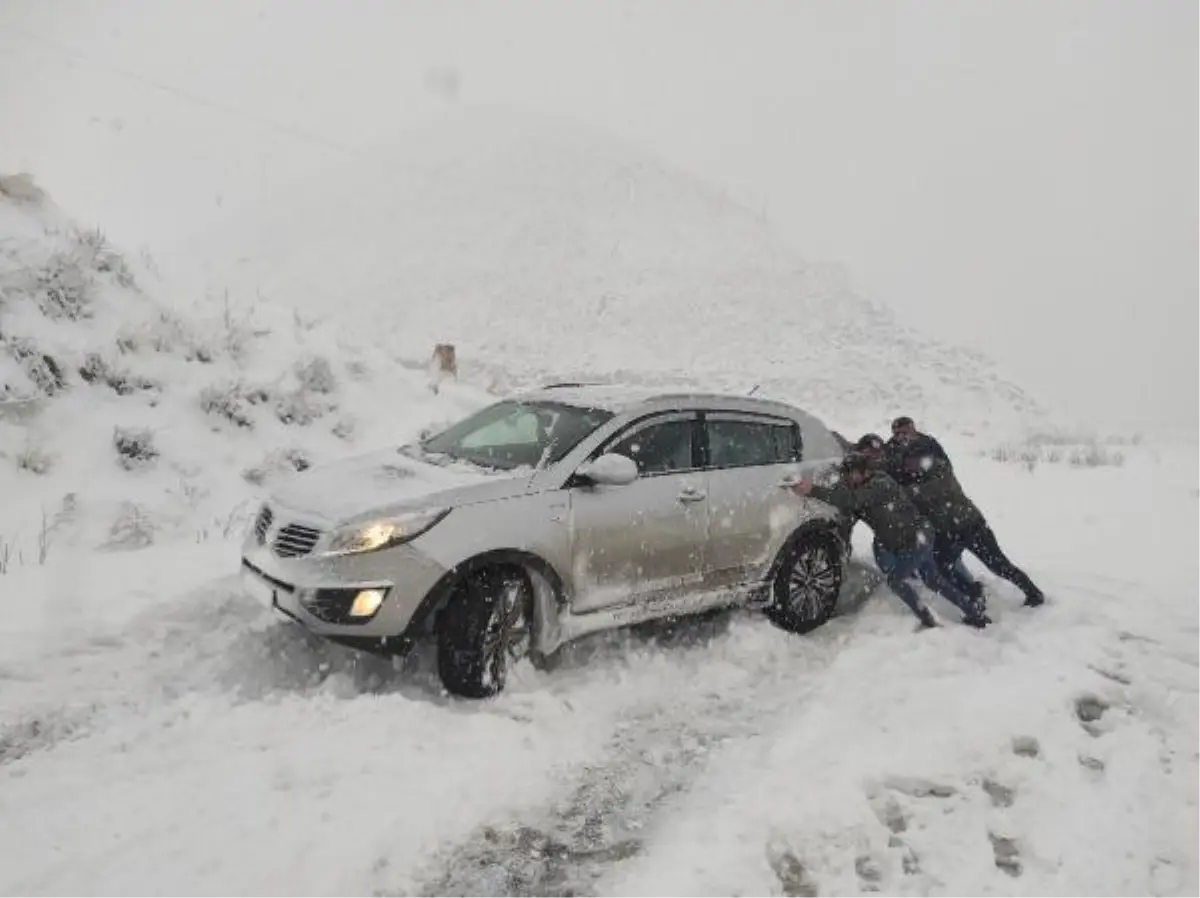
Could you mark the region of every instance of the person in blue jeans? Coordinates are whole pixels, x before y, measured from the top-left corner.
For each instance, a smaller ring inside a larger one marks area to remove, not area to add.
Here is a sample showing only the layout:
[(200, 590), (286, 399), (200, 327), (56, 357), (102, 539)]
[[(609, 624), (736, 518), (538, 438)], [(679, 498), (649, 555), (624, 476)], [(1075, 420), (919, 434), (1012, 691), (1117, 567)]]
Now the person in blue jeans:
[[(913, 465), (903, 451), (905, 445), (910, 445), (917, 449), (924, 448), (936, 457), (946, 458), (944, 451), (932, 437), (919, 436), (929, 443), (899, 443), (896, 436), (890, 444), (877, 434), (869, 433), (860, 438), (851, 450), (861, 453), (866, 456), (873, 469), (885, 471), (898, 485), (904, 486), (912, 497), (912, 486), (906, 486), (913, 478), (911, 471)], [(945, 577), (960, 591), (975, 601), (982, 611), (986, 606), (983, 585), (972, 576), (962, 559), (961, 553), (949, 564), (943, 563), (943, 554), (939, 554), (939, 548), (946, 541), (945, 535), (939, 530), (934, 533), (933, 546), (934, 557)], [(881, 570), (890, 565), (885, 553), (881, 554), (879, 542), (876, 537), (872, 547), (876, 562)], [(911, 426), (911, 418), (900, 418), (896, 422), (907, 422)], [(947, 458), (945, 464), (948, 468), (950, 464)]]
[(948, 600), (964, 613), (963, 623), (979, 628), (987, 626), (991, 621), (975, 601), (962, 592), (939, 570), (933, 555), (933, 530), (921, 515), (905, 491), (883, 471), (873, 466), (871, 460), (859, 453), (853, 453), (842, 462), (840, 481), (833, 487), (817, 486), (807, 476), (793, 488), (798, 494), (814, 498), (834, 506), (853, 519), (861, 520), (873, 529), (877, 544), (877, 556), (889, 587), (913, 612), (923, 627), (935, 627), (937, 623), (931, 612), (921, 601), (911, 581), (916, 576), (929, 588)]

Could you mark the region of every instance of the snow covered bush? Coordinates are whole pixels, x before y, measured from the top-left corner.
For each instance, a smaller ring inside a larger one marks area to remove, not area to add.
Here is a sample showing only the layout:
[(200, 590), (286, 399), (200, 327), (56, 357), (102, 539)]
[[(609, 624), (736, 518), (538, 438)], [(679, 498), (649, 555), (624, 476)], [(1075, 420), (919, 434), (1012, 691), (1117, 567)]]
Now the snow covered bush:
[(18, 468), (39, 475), (49, 473), (53, 466), (53, 456), (36, 444), (28, 442), (16, 456), (16, 463)]
[(113, 444), (117, 452), (120, 465), (128, 471), (149, 466), (158, 458), (159, 452), (154, 445), (153, 434), (146, 428), (119, 428), (114, 429)]
[(32, 340), (17, 337), (5, 339), (0, 337), (9, 354), (19, 365), (32, 388), (43, 395), (52, 396), (64, 388), (66, 384), (62, 367), (53, 356), (40, 350)]
[(1020, 464), (1032, 472), (1039, 464), (1068, 464), (1075, 467), (1120, 467), (1126, 462), (1123, 453), (1092, 439), (1080, 445), (1058, 440), (1050, 441), (1043, 439), (1022, 444), (1004, 444), (994, 447), (988, 454), (993, 461)]
[(112, 523), (104, 547), (111, 549), (126, 549), (141, 548), (151, 545), (154, 541), (155, 528), (149, 513), (139, 504), (127, 501), (122, 503), (117, 516)]
[(327, 360), (321, 357), (313, 357), (296, 363), (295, 371), (301, 390), (328, 395), (336, 390), (336, 381), (332, 368)]
[(209, 386), (202, 391), (199, 399), (200, 407), (206, 414), (220, 417), (241, 428), (253, 428), (253, 423), (248, 406), (248, 400), (241, 385), (236, 383), (223, 386)]
[(263, 485), (275, 475), (300, 472), (308, 469), (312, 464), (310, 458), (303, 450), (293, 447), (268, 453), (261, 463), (243, 470), (242, 476), (246, 481), (258, 486)]

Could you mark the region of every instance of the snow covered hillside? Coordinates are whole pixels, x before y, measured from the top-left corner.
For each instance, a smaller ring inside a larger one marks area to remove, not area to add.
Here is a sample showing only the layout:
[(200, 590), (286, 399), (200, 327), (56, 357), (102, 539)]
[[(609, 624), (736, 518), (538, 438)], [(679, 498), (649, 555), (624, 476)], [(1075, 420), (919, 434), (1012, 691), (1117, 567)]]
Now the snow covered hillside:
[[(848, 595), (838, 619), (808, 637), (792, 637), (749, 612), (589, 639), (564, 650), (551, 671), (520, 667), (502, 697), (477, 704), (445, 697), (426, 651), (393, 666), (303, 637), (236, 593), (237, 537), (259, 490), (296, 467), (399, 441), (487, 400), (485, 379), (592, 366), (649, 380), (670, 373), (708, 374), (741, 384), (762, 380), (839, 412), (838, 377), (848, 380), (843, 422), (881, 427), (894, 408), (1015, 417), (1026, 401), (982, 373), (977, 388), (960, 383), (975, 362), (909, 335), (890, 343), (887, 317), (843, 293), (800, 290), (812, 272), (776, 258), (741, 212), (720, 231), (697, 223), (716, 199), (656, 197), (654, 169), (629, 169), (633, 209), (587, 219), (589, 228), (641, 231), (613, 252), (618, 291), (588, 237), (567, 270), (539, 260), (573, 258), (570, 208), (541, 226), (519, 215), (523, 195), (553, 196), (514, 142), (510, 161), (528, 180), (509, 184), (512, 214), (478, 219), (482, 231), (508, 227), (510, 252), (481, 257), (444, 245), (419, 266), (400, 240), (372, 241), (386, 208), (334, 220), (302, 252), (254, 257), (261, 288), (198, 295), (156, 276), (152, 261), (125, 257), (43, 200), (0, 197), (0, 649), (0, 893), (173, 894), (1194, 894), (1197, 890), (1197, 480), (1195, 443), (1073, 446), (974, 440), (949, 430), (945, 444), (1008, 551), (1050, 594), (1047, 607), (1024, 610), (1014, 589), (988, 580), (995, 625), (982, 632), (952, 625), (917, 635), (907, 610), (885, 593)], [(437, 339), (453, 340), (481, 382), (428, 391), (421, 360)], [(490, 189), (493, 175), (465, 164), (420, 209)], [(747, 282), (783, 317), (750, 318), (736, 302)], [(348, 314), (358, 302), (380, 315), (394, 298), (403, 312), (373, 330)], [(709, 269), (666, 251), (703, 240)], [(752, 245), (743, 268), (723, 268), (719, 248)], [(512, 316), (542, 322), (554, 338), (548, 358), (534, 332)], [(594, 189), (574, 179), (562, 187), (566, 204)], [(426, 253), (418, 221), (396, 225)], [(562, 299), (610, 297), (608, 311)], [(684, 202), (663, 225), (658, 203)], [(410, 293), (403, 273), (425, 272)], [(544, 292), (518, 291), (548, 277)]]
[(558, 123), (467, 110), (448, 114), (335, 166), (324, 166), (268, 200), (238, 208), (208, 234), (189, 239), (178, 255), (208, 260), (211, 289), (265, 297), (311, 314), (336, 313), (345, 327), (386, 334), (392, 344), (410, 353), (425, 352), (431, 339), (458, 344), (463, 360), (512, 385), (546, 378), (652, 377), (711, 383), (744, 392), (755, 385), (835, 419), (883, 408), (907, 411), (940, 428), (1011, 433), (1034, 422), (1041, 413), (1033, 399), (998, 375), (989, 359), (928, 340), (906, 328), (885, 309), (858, 296), (841, 271), (799, 259), (761, 218), (693, 178), (606, 137)]
[(88, 603), (79, 593), (88, 581), (87, 569), (64, 563), (74, 549), (101, 549), (106, 571), (131, 563), (129, 551), (165, 543), (191, 544), (200, 555), (213, 541), (222, 542), (241, 533), (258, 493), (282, 476), (366, 447), (400, 443), (434, 422), (455, 419), (489, 399), (485, 392), (449, 385), (434, 396), (423, 363), (406, 362), (384, 347), (346, 339), (337, 328), (265, 302), (239, 303), (227, 296), (187, 295), (159, 281), (151, 260), (128, 259), (109, 246), (101, 231), (80, 228), (37, 191), (23, 202), (0, 192), (0, 493), (0, 572), (7, 570), (6, 596), (16, 578), (42, 567), (73, 579), (60, 598), (76, 610), (62, 618), (59, 607), (37, 602), (8, 609), (0, 644), (18, 646), (28, 637), (24, 626), (50, 622), (86, 634), (94, 615), (120, 613), (108, 603)]

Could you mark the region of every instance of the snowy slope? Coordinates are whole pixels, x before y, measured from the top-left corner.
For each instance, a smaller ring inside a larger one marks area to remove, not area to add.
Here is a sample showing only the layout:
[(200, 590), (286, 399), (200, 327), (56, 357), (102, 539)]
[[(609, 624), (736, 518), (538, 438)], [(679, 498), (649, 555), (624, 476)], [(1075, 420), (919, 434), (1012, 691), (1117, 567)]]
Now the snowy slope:
[(344, 163), (319, 169), (261, 204), (247, 203), (207, 234), (188, 239), (179, 256), (206, 259), (209, 287), (265, 297), (311, 314), (334, 315), (345, 327), (380, 333), (408, 353), (424, 353), (433, 342), (456, 342), (464, 361), (512, 383), (548, 378), (608, 377), (698, 380), (742, 391), (755, 386), (838, 419), (859, 410), (909, 412), (943, 429), (1013, 433), (1039, 414), (1035, 400), (999, 376), (992, 363), (976, 354), (925, 339), (898, 323), (890, 312), (860, 297), (837, 268), (808, 263), (785, 246), (767, 223), (701, 182), (608, 138), (563, 124), (467, 109), (413, 129)]
[[(1020, 609), (1018, 593), (990, 580), (995, 625), (982, 633), (955, 626), (917, 636), (906, 611), (887, 595), (849, 596), (840, 618), (809, 638), (790, 637), (751, 613), (587, 640), (564, 651), (554, 671), (520, 668), (505, 695), (485, 703), (458, 702), (441, 694), (427, 652), (393, 666), (302, 637), (236, 595), (237, 533), (260, 488), (295, 465), (395, 442), (488, 399), (468, 384), (431, 394), (417, 362), (444, 333), (436, 310), (421, 328), (357, 328), (344, 293), (300, 299), (294, 258), (251, 309), (243, 292), (195, 294), (77, 230), (50, 202), (18, 205), (0, 198), (0, 362), (9, 396), (0, 413), (0, 759), (0, 892), (131, 894), (801, 894), (882, 892), (889, 894), (1194, 894), (1197, 889), (1197, 488), (1195, 444), (1121, 446), (1123, 464), (1055, 464), (1048, 455), (975, 454), (974, 443), (952, 432), (945, 442), (1006, 547), (1052, 596), (1043, 610)], [(553, 306), (549, 293), (511, 302), (538, 302), (552, 332), (605, 372), (636, 364), (646, 380), (685, 367), (687, 339), (711, 345), (741, 325), (732, 315), (696, 316), (684, 342), (661, 341), (661, 356), (630, 352), (638, 327), (583, 339), (566, 326), (578, 309)], [(500, 314), (471, 324), (464, 299), (444, 312), (475, 336), (458, 343), (513, 380), (572, 362), (567, 355), (542, 360)], [(900, 389), (849, 368), (847, 418), (884, 419), (893, 395), (871, 408), (868, 389)], [(821, 306), (826, 335), (841, 308), (861, 352), (899, 352), (882, 338), (864, 339), (860, 306)], [(155, 457), (114, 446), (115, 429), (149, 432)], [(780, 385), (812, 390), (800, 359), (794, 371), (778, 358)], [(973, 392), (954, 384), (937, 387), (939, 403), (968, 402)], [(740, 376), (732, 354), (698, 373)], [(738, 217), (719, 242), (756, 227)], [(671, 280), (646, 256), (646, 279)], [(931, 357), (950, 366), (956, 355), (931, 347)]]
[[(91, 614), (110, 615), (110, 607), (71, 594), (88, 582), (87, 574), (59, 560), (74, 549), (121, 553), (150, 545), (180, 541), (195, 546), (239, 535), (263, 488), (299, 469), (367, 449), (400, 443), (435, 421), (452, 420), (490, 399), (483, 391), (449, 385), (435, 397), (420, 363), (405, 364), (386, 347), (348, 339), (335, 327), (262, 302), (244, 306), (227, 297), (189, 294), (160, 282), (150, 260), (129, 259), (108, 245), (101, 232), (80, 229), (49, 201), (17, 203), (0, 194), (0, 496), (0, 568), (54, 567), (64, 579), (63, 600), (81, 603), (84, 618), (68, 617), (61, 626), (86, 632)], [(0, 645), (19, 645), (26, 637), (26, 614), (34, 627), (55, 618), (53, 608), (35, 603), (8, 611)], [(120, 570), (121, 562), (98, 562), (103, 570)]]

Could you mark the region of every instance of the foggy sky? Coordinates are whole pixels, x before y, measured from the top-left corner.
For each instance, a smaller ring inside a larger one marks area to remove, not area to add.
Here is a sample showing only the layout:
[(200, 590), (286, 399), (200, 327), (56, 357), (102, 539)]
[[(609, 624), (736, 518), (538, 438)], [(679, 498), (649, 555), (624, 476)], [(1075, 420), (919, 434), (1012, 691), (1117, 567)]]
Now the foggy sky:
[(245, 201), (304, 161), (369, 141), (457, 89), (458, 102), (536, 110), (599, 127), (698, 174), (770, 217), (805, 257), (844, 262), (864, 292), (891, 305), (915, 327), (987, 351), (1038, 396), (1132, 426), (1197, 422), (1198, 240), (1197, 5), (1183, 0), (850, 3), (846, 2), (658, 0), (641, 3), (467, 3), (91, 0), (9, 0), (0, 9), (0, 169), (31, 169), (69, 210), (102, 222), (116, 238), (147, 243), (183, 234), (218, 203)]

